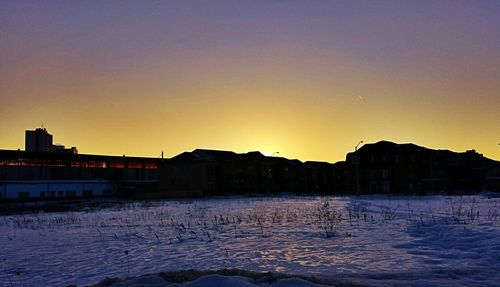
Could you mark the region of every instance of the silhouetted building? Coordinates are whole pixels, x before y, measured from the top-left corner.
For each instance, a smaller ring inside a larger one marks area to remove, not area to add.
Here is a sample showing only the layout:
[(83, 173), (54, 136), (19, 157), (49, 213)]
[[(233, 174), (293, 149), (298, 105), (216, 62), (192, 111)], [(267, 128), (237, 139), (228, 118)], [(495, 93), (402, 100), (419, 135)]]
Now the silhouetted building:
[(165, 162), (159, 169), (159, 188), (172, 196), (226, 195), (237, 194), (274, 194), (284, 192), (302, 193), (306, 191), (304, 184), (303, 165), (299, 160), (290, 160), (280, 157), (268, 157), (258, 152), (250, 152), (243, 155), (228, 151), (198, 149), (191, 152), (185, 152)]
[(487, 176), (486, 178), (487, 186), (487, 190), (496, 192), (500, 192), (500, 165), (499, 167), (488, 170)]
[(78, 154), (78, 151), (76, 147), (67, 148), (63, 145), (57, 144), (58, 145), (53, 145), (53, 147), (52, 151), (58, 153), (74, 154)]
[(345, 192), (343, 183), (344, 172), (339, 164), (333, 164), (326, 162), (308, 161), (304, 163), (305, 168), (307, 177), (307, 182), (306, 184), (308, 193), (321, 194), (337, 194)]
[(53, 136), (47, 132), (46, 128), (38, 128), (34, 130), (26, 130), (25, 135), (25, 150), (32, 152), (52, 152), (53, 148)]
[(303, 164), (300, 160), (291, 160), (281, 157), (265, 156), (259, 152), (254, 151), (242, 155), (244, 165), (243, 172), (243, 191), (248, 194), (255, 194), (302, 193), (307, 192), (305, 185), (305, 176)]
[[(120, 156), (93, 155), (62, 153), (33, 152), (8, 150), (0, 150), (0, 190), (5, 192), (4, 198), (11, 198), (26, 197), (33, 198), (52, 197), (57, 198), (62, 197), (89, 196), (101, 194), (109, 195), (101, 189), (106, 186), (106, 190), (119, 191), (134, 195), (155, 191), (158, 177), (157, 170), (160, 163), (164, 159)], [(49, 191), (56, 186), (61, 188), (62, 193), (56, 192), (54, 196), (40, 189), (47, 187)], [(73, 189), (77, 185), (81, 189)], [(72, 189), (64, 190), (64, 186)], [(113, 188), (108, 188), (111, 184)]]
[(347, 154), (348, 174), (351, 193), (401, 193), (452, 192), (477, 192), (486, 187), (486, 176), (488, 171), (493, 168), (498, 167), (500, 163), (486, 158), (472, 150), (462, 153), (458, 153), (447, 150), (434, 150), (411, 144), (397, 144), (385, 141), (381, 141), (376, 143), (364, 145), (355, 152)]
[(488, 159), (473, 150), (460, 153), (443, 150), (434, 150), (412, 144), (400, 144), (384, 141), (365, 145), (346, 156), (346, 160), (333, 164), (325, 162), (291, 160), (281, 157), (266, 156), (256, 151), (240, 154), (230, 151), (200, 149), (182, 153), (170, 159), (92, 155), (79, 155), (75, 147), (67, 149), (62, 145), (52, 145), (52, 136), (44, 128), (26, 132), (26, 149), (31, 151), (14, 151), (0, 150), (0, 198), (11, 199), (87, 197), (109, 195), (119, 191), (127, 195), (141, 198), (152, 197), (180, 197), (213, 195), (294, 193), (299, 194), (362, 194), (448, 192), (477, 192), (484, 189), (500, 191), (500, 162)]
[(241, 186), (241, 166), (241, 156), (233, 152), (227, 151), (197, 149), (192, 152), (185, 152), (176, 156), (169, 160), (164, 162), (160, 168), (159, 175), (159, 188), (161, 192), (165, 192), (170, 196), (187, 196), (218, 195), (233, 194), (240, 190)]
[(67, 148), (63, 145), (58, 144), (56, 145), (53, 144), (53, 136), (47, 132), (46, 128), (38, 128), (34, 130), (26, 130), (25, 135), (25, 151), (34, 152), (50, 152), (72, 154), (77, 154), (78, 152), (76, 147)]

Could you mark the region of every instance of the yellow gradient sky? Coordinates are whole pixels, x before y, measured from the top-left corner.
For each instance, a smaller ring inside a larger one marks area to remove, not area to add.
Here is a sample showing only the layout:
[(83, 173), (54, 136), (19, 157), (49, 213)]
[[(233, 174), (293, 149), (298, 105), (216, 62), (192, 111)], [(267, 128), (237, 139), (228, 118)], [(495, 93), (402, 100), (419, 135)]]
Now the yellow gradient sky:
[(278, 151), (281, 156), (305, 160), (340, 161), (362, 140), (369, 142), (388, 140), (400, 143), (411, 142), (428, 147), (461, 151), (473, 148), (491, 158), (500, 159), (500, 1), (416, 1), (410, 4), (403, 1), (327, 1), (323, 2), (289, 1), (184, 1), (149, 2), (135, 1), (85, 1), (77, 2), (5, 1), (0, 4), (0, 100), (0, 149), (24, 149), (24, 130), (39, 127), (42, 123), (54, 137), (55, 142), (78, 147), (80, 153), (147, 156), (158, 157), (163, 149), (167, 158), (199, 147), (244, 152), (258, 150), (268, 155)]

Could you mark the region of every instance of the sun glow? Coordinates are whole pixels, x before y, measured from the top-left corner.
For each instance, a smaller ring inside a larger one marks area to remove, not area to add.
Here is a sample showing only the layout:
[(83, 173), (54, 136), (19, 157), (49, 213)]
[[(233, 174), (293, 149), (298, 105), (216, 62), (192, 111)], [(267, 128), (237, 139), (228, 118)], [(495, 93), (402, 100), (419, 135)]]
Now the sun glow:
[(36, 128), (42, 121), (58, 142), (77, 147), (81, 153), (151, 156), (156, 158), (163, 150), (167, 157), (198, 148), (226, 149), (241, 152), (259, 150), (265, 154), (280, 152), (280, 156), (305, 160), (337, 161), (345, 159), (345, 154), (353, 150), (358, 141), (373, 142), (381, 140), (412, 142), (432, 148), (444, 148), (460, 151), (475, 149), (489, 158), (500, 159), (498, 131), (500, 101), (499, 68), (498, 6), (495, 2), (467, 3), (457, 1), (431, 5), (427, 3), (364, 5), (326, 2), (308, 6), (299, 2), (285, 5), (254, 2), (240, 3), (237, 8), (186, 1), (147, 5), (123, 4), (119, 10), (114, 4), (65, 3), (61, 4), (20, 3), (14, 2), (0, 4), (0, 23), (3, 35), (0, 47), (0, 94), (2, 101), (0, 108), (0, 144), (3, 149), (24, 148), (24, 130)]

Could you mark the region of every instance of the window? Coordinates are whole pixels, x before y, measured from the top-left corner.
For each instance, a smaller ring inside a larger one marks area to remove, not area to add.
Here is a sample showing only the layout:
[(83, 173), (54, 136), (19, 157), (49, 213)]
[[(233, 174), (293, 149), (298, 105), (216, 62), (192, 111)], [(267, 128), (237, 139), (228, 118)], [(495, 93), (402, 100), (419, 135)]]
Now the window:
[(46, 197), (46, 193), (47, 192), (44, 191), (40, 192), (40, 196), (39, 194), (40, 198), (45, 198)]
[(30, 198), (30, 193), (28, 192), (18, 192), (18, 198), (21, 199), (25, 199)]
[(64, 191), (60, 191), (62, 190), (58, 191), (57, 190), (58, 197), (63, 197), (64, 195)]
[(390, 178), (389, 177), (389, 170), (384, 168), (384, 169), (381, 170), (383, 180), (384, 179)]
[(383, 193), (389, 193), (390, 191), (390, 183), (388, 182), (382, 182), (381, 184), (381, 188)]
[(66, 197), (76, 197), (76, 192), (74, 191), (66, 191)]
[(378, 188), (376, 187), (378, 187), (376, 182), (370, 182), (369, 187), (370, 194), (371, 193), (376, 193), (378, 192)]
[(215, 174), (215, 172), (214, 167), (210, 167), (212, 166), (208, 167), (207, 166), (207, 170), (206, 173), (207, 171), (207, 176), (214, 176)]
[(83, 196), (86, 197), (91, 197), (93, 192), (91, 191), (93, 190), (83, 190)]

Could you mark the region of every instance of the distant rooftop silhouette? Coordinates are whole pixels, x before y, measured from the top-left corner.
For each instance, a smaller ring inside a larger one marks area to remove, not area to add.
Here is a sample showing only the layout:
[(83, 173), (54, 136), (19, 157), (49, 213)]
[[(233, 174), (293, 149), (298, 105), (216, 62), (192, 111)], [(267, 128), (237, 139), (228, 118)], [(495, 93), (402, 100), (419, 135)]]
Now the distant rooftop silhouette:
[(67, 148), (63, 145), (59, 144), (55, 145), (53, 143), (53, 136), (43, 127), (41, 128), (37, 128), (34, 130), (25, 130), (25, 150), (31, 152), (49, 152), (77, 154), (78, 152), (76, 147)]

